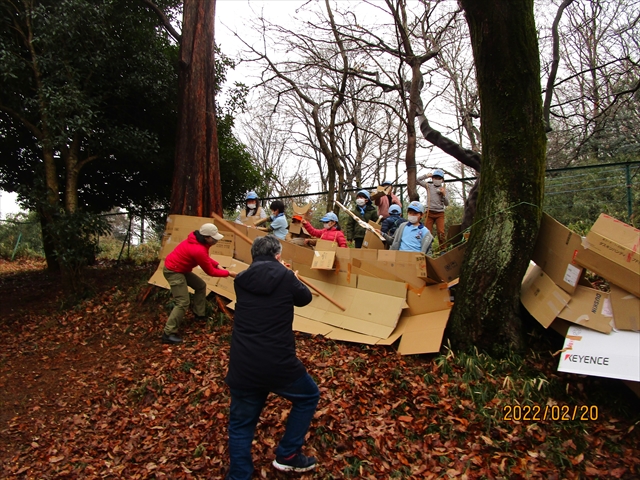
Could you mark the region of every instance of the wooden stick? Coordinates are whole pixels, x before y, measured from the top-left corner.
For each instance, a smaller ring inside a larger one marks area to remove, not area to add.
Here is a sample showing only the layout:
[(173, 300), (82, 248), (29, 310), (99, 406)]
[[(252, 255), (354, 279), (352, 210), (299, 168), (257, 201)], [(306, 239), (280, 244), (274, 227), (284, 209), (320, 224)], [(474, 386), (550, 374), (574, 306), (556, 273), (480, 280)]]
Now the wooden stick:
[(370, 225), (365, 222), (339, 202), (336, 199), (335, 204), (337, 205), (343, 210), (349, 214), (358, 224), (367, 230), (375, 234), (381, 241), (386, 242), (386, 240), (379, 231)]
[[(249, 244), (253, 243), (251, 239), (242, 233), (237, 229), (228, 221), (212, 211), (212, 217), (227, 227), (230, 231)], [(345, 312), (346, 308), (334, 300), (332, 298), (317, 287), (307, 281), (300, 276), (297, 276), (298, 279), (307, 286), (315, 291), (320, 295), (339, 308)]]

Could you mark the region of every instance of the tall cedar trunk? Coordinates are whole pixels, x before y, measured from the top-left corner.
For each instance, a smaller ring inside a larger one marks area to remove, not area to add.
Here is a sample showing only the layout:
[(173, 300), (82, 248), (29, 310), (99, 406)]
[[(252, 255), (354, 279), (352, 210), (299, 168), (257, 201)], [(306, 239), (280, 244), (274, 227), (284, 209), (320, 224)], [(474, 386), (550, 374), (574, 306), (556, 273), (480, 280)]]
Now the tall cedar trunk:
[(450, 321), (448, 334), (454, 347), (464, 349), (473, 346), (498, 354), (509, 348), (521, 348), (523, 340), (519, 310), (520, 282), (526, 270), (535, 242), (540, 222), (543, 193), (546, 140), (544, 130), (540, 82), (539, 53), (533, 11), (533, 0), (515, 2), (508, 0), (460, 0), (470, 29), (481, 107), (482, 173), (477, 212), (468, 245)]
[(214, 86), (214, 28), (215, 0), (185, 0), (183, 7), (183, 26), (180, 50), (180, 77), (179, 120), (170, 212), (176, 214), (210, 217), (212, 212), (222, 215), (222, 199), (215, 111)]

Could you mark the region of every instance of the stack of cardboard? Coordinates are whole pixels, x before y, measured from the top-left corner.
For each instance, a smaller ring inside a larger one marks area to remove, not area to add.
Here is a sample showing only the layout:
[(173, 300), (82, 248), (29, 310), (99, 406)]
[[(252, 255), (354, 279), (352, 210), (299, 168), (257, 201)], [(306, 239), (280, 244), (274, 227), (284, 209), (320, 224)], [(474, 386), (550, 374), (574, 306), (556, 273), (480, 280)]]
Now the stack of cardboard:
[[(318, 241), (315, 251), (289, 242), (282, 242), (282, 259), (308, 281), (346, 308), (342, 310), (319, 295), (315, 295), (310, 305), (295, 310), (294, 329), (314, 334), (321, 334), (333, 339), (370, 344), (391, 344), (400, 339), (398, 350), (403, 354), (438, 352), (452, 303), (446, 281), (456, 277), (461, 263), (463, 249), (458, 249), (434, 260), (419, 253), (392, 251), (371, 248), (365, 249), (338, 248), (332, 242)], [(231, 232), (227, 224), (217, 224), (225, 238), (211, 249), (211, 256), (223, 266), (238, 272), (246, 269), (252, 261), (249, 244)], [(212, 219), (173, 215), (168, 219), (162, 247), (160, 265), (149, 282), (164, 288), (170, 288), (162, 274), (163, 260), (170, 251), (192, 231)], [(232, 300), (231, 308), (235, 297), (232, 279), (208, 277), (199, 267), (193, 271), (207, 282), (207, 289)], [(234, 223), (233, 227), (243, 235), (253, 239), (266, 233)]]
[[(550, 326), (565, 336), (565, 343), (558, 369), (564, 372), (600, 376), (640, 382), (640, 231), (605, 214), (601, 215), (584, 239), (545, 214), (543, 218), (533, 258), (535, 264), (530, 267), (522, 282), (521, 301), (529, 312), (546, 328)], [(610, 293), (594, 289), (584, 277), (585, 268), (607, 280), (611, 287)]]
[[(530, 313), (546, 328), (550, 326), (566, 335), (565, 350), (558, 370), (640, 382), (640, 265), (639, 261), (640, 231), (603, 214), (584, 240), (549, 216), (544, 214), (531, 265), (522, 282), (521, 300)], [(317, 294), (308, 306), (295, 309), (294, 330), (324, 335), (332, 339), (370, 344), (390, 345), (399, 340), (398, 351), (402, 354), (430, 353), (439, 351), (452, 304), (448, 284), (454, 283), (460, 271), (466, 244), (461, 244), (441, 256), (433, 257), (413, 252), (390, 251), (375, 242), (376, 236), (372, 234), (365, 240), (363, 249), (339, 248), (331, 242), (319, 241), (314, 250), (283, 241), (282, 259), (307, 280), (342, 305), (344, 311)], [(237, 271), (245, 270), (252, 261), (249, 244), (231, 232), (227, 224), (218, 224), (225, 238), (211, 250), (211, 256), (227, 268)], [(192, 231), (212, 219), (173, 215), (168, 218), (161, 254), (161, 260)], [(197, 267), (195, 272), (207, 282), (208, 289), (233, 301), (235, 297), (232, 280), (210, 278)], [(611, 282), (611, 293), (594, 289), (584, 277), (585, 267)], [(233, 224), (238, 231), (251, 239), (266, 234), (254, 228)], [(163, 261), (149, 283), (168, 288), (162, 273)]]

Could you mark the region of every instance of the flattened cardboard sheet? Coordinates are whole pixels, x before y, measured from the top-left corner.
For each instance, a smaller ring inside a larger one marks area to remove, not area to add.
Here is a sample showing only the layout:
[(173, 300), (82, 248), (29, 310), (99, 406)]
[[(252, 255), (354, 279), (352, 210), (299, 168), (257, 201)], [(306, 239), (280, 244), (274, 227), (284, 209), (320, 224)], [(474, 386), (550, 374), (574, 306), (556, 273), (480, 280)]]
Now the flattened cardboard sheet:
[(640, 332), (613, 331), (608, 335), (574, 325), (569, 328), (565, 341), (564, 348), (559, 362), (558, 371), (626, 380), (637, 382), (640, 381)]
[(538, 265), (530, 266), (521, 284), (521, 301), (529, 313), (540, 323), (547, 329), (561, 311), (566, 307), (570, 299), (570, 295), (558, 287), (542, 270)]
[(348, 330), (380, 338), (386, 338), (393, 332), (405, 303), (405, 298), (366, 290), (362, 287), (358, 288), (353, 288), (312, 279), (306, 279), (311, 283), (316, 286), (346, 308), (344, 312), (323, 297), (314, 297), (311, 303), (304, 307), (296, 307), (295, 311), (297, 315)]
[(607, 334), (612, 331), (613, 315), (609, 294), (605, 292), (581, 286), (577, 286), (567, 306), (558, 314), (558, 318)]
[(615, 325), (616, 329), (620, 330), (635, 331), (640, 331), (640, 299), (628, 292), (614, 285), (611, 285), (611, 291), (610, 295)]
[(442, 282), (450, 282), (459, 276), (467, 244), (463, 243), (442, 255), (435, 257), (426, 257), (427, 262), (431, 269), (428, 274), (431, 275), (431, 271), (435, 272), (434, 280)]
[(574, 258), (581, 246), (581, 237), (545, 213), (543, 213), (541, 224), (533, 254), (532, 259), (551, 279), (554, 283), (570, 294), (574, 292), (582, 273), (582, 267), (574, 263)]
[(431, 353), (438, 352), (440, 349), (444, 332), (449, 318), (450, 310), (444, 310), (415, 316), (406, 317), (404, 329), (398, 349), (399, 353), (405, 355)]
[(447, 287), (447, 284), (442, 283), (437, 285), (424, 286), (418, 289), (409, 286), (407, 296), (408, 309), (406, 312), (407, 315), (414, 316), (438, 311), (449, 310), (452, 306), (451, 297), (451, 293)]

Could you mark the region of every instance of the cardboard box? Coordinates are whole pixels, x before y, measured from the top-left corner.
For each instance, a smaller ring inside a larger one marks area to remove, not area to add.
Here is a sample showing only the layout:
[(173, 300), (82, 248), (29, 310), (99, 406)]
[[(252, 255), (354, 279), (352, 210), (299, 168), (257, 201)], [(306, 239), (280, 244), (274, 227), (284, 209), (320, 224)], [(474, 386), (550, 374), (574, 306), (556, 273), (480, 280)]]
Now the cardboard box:
[(633, 295), (614, 285), (611, 285), (611, 291), (610, 296), (615, 326), (617, 330), (640, 331), (640, 299)]
[(541, 224), (533, 254), (532, 259), (553, 281), (557, 285), (570, 294), (574, 292), (583, 272), (581, 267), (574, 262), (574, 258), (581, 247), (581, 237), (567, 228), (547, 214), (543, 213)]
[(426, 257), (427, 263), (431, 268), (429, 272), (430, 277), (437, 281), (444, 282), (450, 282), (459, 276), (460, 271), (464, 258), (464, 254), (466, 249), (467, 243), (464, 243), (438, 257)]
[(640, 230), (605, 214), (601, 214), (586, 237), (588, 243), (587, 248), (625, 268), (637, 275), (640, 275)]
[(640, 332), (613, 331), (608, 335), (578, 326), (571, 326), (568, 331), (559, 363), (558, 370), (564, 372), (605, 377), (632, 381), (636, 382), (640, 381)]
[(607, 334), (611, 333), (613, 320), (613, 314), (609, 297), (609, 293), (581, 286), (578, 286), (572, 295), (570, 300), (566, 307), (558, 314), (558, 318)]
[(334, 268), (335, 258), (336, 254), (335, 250), (318, 250), (317, 247), (314, 253), (313, 261), (311, 267), (312, 269), (333, 270)]
[(575, 259), (577, 263), (608, 280), (609, 282), (618, 286), (640, 298), (640, 295), (640, 230), (636, 229), (605, 214), (601, 214), (582, 244), (583, 248), (579, 249)]
[(529, 313), (540, 323), (547, 329), (558, 315), (566, 306), (570, 300), (570, 295), (556, 285), (549, 276), (545, 274), (539, 266), (531, 264), (524, 277), (521, 287), (521, 301)]

